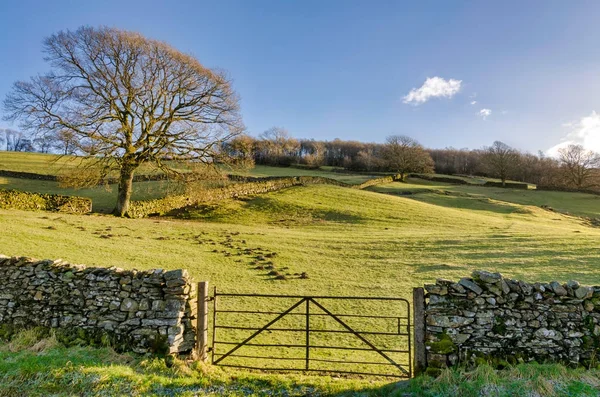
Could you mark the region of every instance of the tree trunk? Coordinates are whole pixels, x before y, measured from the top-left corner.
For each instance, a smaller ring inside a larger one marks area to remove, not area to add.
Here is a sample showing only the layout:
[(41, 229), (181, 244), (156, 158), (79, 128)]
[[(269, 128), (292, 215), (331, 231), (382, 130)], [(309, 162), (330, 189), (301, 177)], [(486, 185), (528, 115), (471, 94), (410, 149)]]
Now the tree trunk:
[(120, 176), (118, 190), (118, 195), (116, 207), (113, 212), (116, 215), (122, 217), (126, 216), (129, 208), (130, 201), (132, 190), (133, 179), (135, 167), (124, 165), (120, 172)]

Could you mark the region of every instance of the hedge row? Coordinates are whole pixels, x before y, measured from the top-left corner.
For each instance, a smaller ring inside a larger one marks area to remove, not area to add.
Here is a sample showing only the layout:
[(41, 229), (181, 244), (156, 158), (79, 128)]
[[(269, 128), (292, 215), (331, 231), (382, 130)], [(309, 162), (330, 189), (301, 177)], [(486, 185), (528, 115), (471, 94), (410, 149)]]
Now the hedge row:
[(92, 203), (91, 199), (79, 197), (48, 194), (44, 194), (25, 192), (14, 190), (4, 190), (0, 189), (0, 208), (5, 209), (38, 210), (72, 213), (79, 214), (85, 214), (91, 212), (92, 208)]
[(528, 184), (524, 183), (520, 183), (506, 182), (504, 185), (500, 182), (487, 181), (483, 186), (488, 187), (500, 187), (516, 189), (522, 189), (527, 190), (528, 188)]

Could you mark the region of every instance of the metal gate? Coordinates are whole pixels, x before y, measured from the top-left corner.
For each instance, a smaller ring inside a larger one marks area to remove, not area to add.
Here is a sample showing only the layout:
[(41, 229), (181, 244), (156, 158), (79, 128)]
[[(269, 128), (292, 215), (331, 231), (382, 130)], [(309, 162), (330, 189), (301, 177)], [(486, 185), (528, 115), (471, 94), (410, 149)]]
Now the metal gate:
[(214, 297), (213, 324), (211, 360), (214, 365), (273, 371), (297, 371), (350, 374), (409, 378), (412, 374), (411, 329), (411, 315), (409, 301), (403, 298), (311, 296), (219, 293), (215, 288)]

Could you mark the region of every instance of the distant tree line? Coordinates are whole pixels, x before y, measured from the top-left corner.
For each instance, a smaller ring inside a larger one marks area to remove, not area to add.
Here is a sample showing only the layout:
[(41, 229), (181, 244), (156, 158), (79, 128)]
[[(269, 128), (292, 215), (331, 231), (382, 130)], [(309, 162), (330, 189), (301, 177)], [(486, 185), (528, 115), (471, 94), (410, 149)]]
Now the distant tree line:
[(273, 127), (255, 138), (247, 135), (238, 136), (223, 145), (223, 149), (241, 165), (248, 166), (255, 164), (277, 166), (301, 165), (310, 168), (325, 166), (339, 167), (350, 171), (369, 172), (396, 172), (404, 177), (409, 173), (434, 173), (452, 175), (476, 176), (498, 178), (504, 183), (509, 180), (534, 184), (547, 187), (580, 190), (600, 190), (600, 154), (585, 149), (579, 145), (573, 145), (560, 149), (558, 158), (548, 157), (541, 151), (536, 154), (520, 151), (498, 141), (487, 147), (479, 149), (454, 148), (436, 149), (426, 149), (414, 139), (406, 136), (389, 136), (384, 143), (369, 143), (336, 139), (332, 141), (323, 141), (293, 138), (285, 128)]
[(67, 130), (63, 130), (55, 134), (42, 136), (31, 139), (28, 135), (20, 131), (9, 129), (0, 129), (0, 147), (7, 151), (22, 152), (57, 153), (67, 155), (76, 154), (75, 141), (72, 133)]

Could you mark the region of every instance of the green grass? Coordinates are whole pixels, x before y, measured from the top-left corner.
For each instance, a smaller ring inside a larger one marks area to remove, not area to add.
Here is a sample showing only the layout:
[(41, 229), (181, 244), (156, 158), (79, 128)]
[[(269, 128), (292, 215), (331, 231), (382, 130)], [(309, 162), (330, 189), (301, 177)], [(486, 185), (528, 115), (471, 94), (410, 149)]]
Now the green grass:
[(333, 395), (340, 396), (353, 395), (355, 391), (371, 391), (383, 397), (384, 390), (390, 390), (385, 381), (352, 380), (341, 382), (328, 377), (304, 376), (300, 375), (292, 377), (279, 375), (254, 374), (235, 372), (205, 366), (199, 363), (187, 363), (176, 360), (173, 366), (167, 367), (164, 359), (143, 357), (125, 354), (118, 354), (107, 348), (72, 347), (67, 349), (48, 339), (36, 343), (22, 344), (16, 349), (9, 344), (0, 344), (0, 397), (21, 395), (34, 396), (194, 396), (264, 396), (266, 391), (273, 396)]
[(0, 170), (35, 173), (47, 175), (57, 175), (64, 171), (70, 170), (79, 165), (81, 160), (74, 156), (60, 156), (52, 154), (31, 153), (21, 152), (12, 152), (2, 151), (0, 154)]
[[(35, 173), (45, 175), (53, 175), (57, 176), (72, 171), (87, 160), (82, 157), (69, 155), (65, 156), (61, 155), (37, 153), (0, 151), (0, 170)], [(142, 165), (139, 170), (140, 173), (147, 174), (151, 174), (160, 173), (160, 171), (149, 165)], [(114, 177), (118, 175), (110, 175)]]
[(509, 203), (508, 205), (533, 206), (539, 207), (544, 206), (550, 207), (558, 212), (580, 216), (595, 218), (600, 217), (600, 196), (591, 194), (547, 191), (496, 188), (490, 187), (481, 187), (465, 185), (455, 185), (409, 178), (408, 183), (401, 183), (397, 182), (383, 185), (379, 185), (367, 188), (372, 191), (394, 195), (413, 193), (410, 197), (420, 201), (440, 205), (459, 206), (469, 209), (475, 209), (482, 206), (482, 204), (491, 200), (498, 202)]
[(61, 347), (52, 336), (45, 339), (32, 338), (31, 331), (15, 337), (20, 341), (0, 342), (0, 396), (12, 397), (17, 395), (38, 396), (222, 396), (240, 397), (277, 396), (385, 397), (429, 397), (452, 396), (470, 397), (487, 396), (502, 397), (539, 395), (551, 397), (574, 396), (598, 396), (600, 383), (600, 370), (571, 369), (558, 365), (522, 364), (499, 371), (485, 365), (472, 369), (461, 368), (446, 370), (436, 379), (423, 376), (397, 383), (388, 379), (366, 378), (345, 378), (322, 376), (252, 373), (207, 366), (200, 363), (175, 360), (169, 367), (163, 358), (149, 358), (126, 354), (118, 354), (108, 348)]
[[(0, 223), (5, 231), (0, 236), (3, 254), (53, 258), (60, 257), (72, 262), (94, 265), (146, 268), (159, 267), (186, 267), (198, 278), (209, 280), (223, 290), (253, 292), (286, 292), (409, 296), (411, 287), (441, 276), (454, 278), (463, 276), (476, 267), (501, 271), (510, 276), (538, 280), (579, 278), (582, 282), (596, 283), (600, 281), (595, 268), (600, 258), (600, 253), (596, 250), (600, 229), (589, 227), (579, 218), (565, 216), (534, 207), (490, 201), (479, 211), (453, 207), (454, 196), (447, 196), (448, 203), (433, 204), (412, 199), (325, 185), (286, 189), (247, 200), (228, 200), (217, 206), (208, 206), (190, 214), (191, 220), (157, 219), (129, 220), (103, 216), (81, 216), (6, 210), (0, 211)], [(276, 266), (289, 267), (292, 273), (306, 271), (311, 279), (277, 282), (251, 268), (252, 256), (237, 256), (238, 250), (226, 247), (226, 236), (232, 232), (241, 233), (235, 239), (236, 246), (260, 247), (266, 252), (277, 252)], [(107, 227), (112, 230), (113, 238), (98, 238)], [(235, 253), (229, 257), (213, 249)]]

